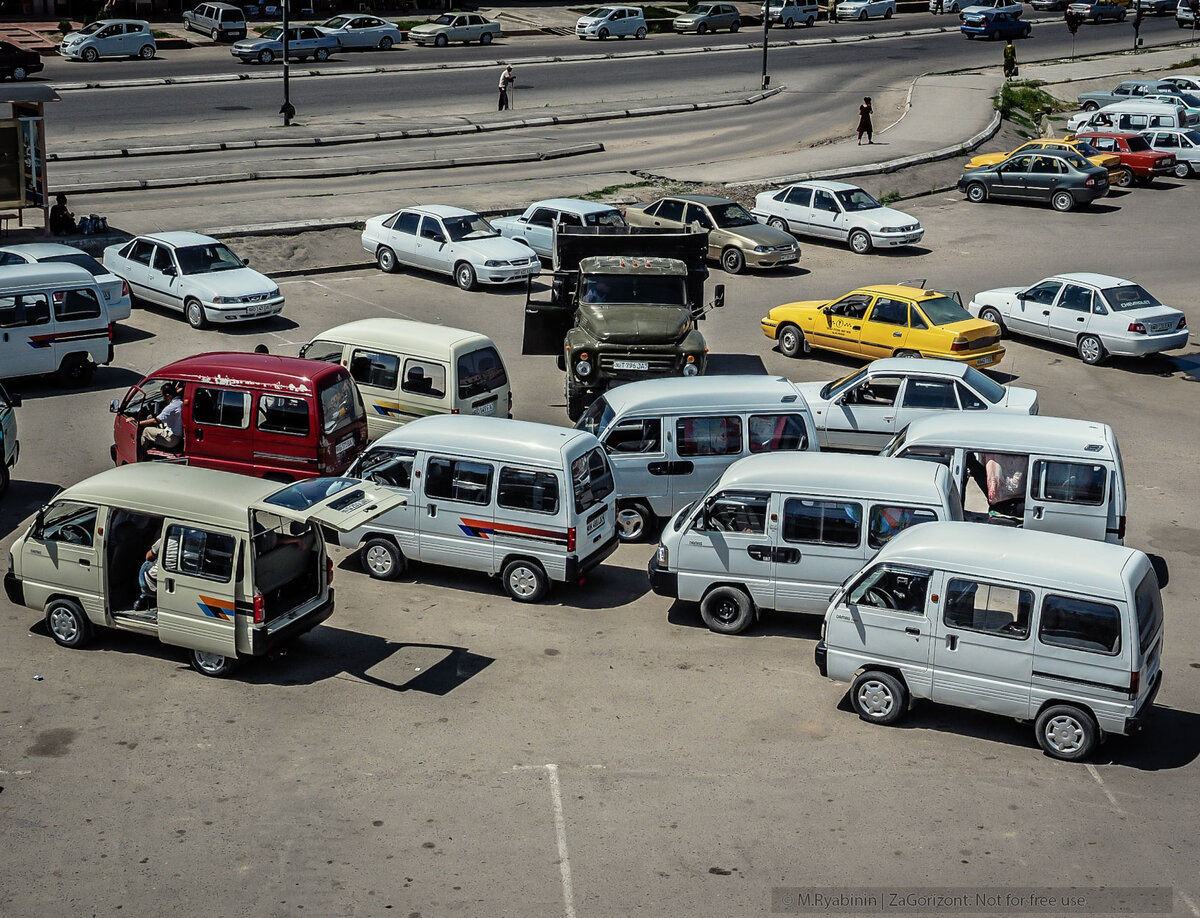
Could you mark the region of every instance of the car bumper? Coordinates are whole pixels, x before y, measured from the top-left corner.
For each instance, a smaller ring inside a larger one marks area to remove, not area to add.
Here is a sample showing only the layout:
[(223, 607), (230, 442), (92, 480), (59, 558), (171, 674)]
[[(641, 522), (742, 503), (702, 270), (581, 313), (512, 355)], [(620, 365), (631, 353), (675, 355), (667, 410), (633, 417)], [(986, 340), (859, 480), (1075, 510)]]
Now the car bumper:
[(828, 656), (827, 647), (824, 641), (819, 641), (814, 648), (814, 661), (821, 676), (828, 677)]
[(218, 324), (228, 322), (253, 320), (276, 315), (282, 311), (285, 301), (283, 295), (272, 299), (249, 303), (239, 303), (235, 304), (204, 302), (203, 306), (208, 320)]
[(648, 576), (651, 589), (655, 594), (671, 598), (678, 598), (678, 573), (659, 568), (657, 564), (657, 556), (651, 558), (648, 567)]
[(916, 244), (920, 242), (924, 234), (924, 229), (907, 233), (891, 234), (883, 234), (871, 233), (872, 246), (879, 248), (888, 247), (896, 247)]
[[(241, 51), (231, 50), (231, 56), (244, 62), (252, 62), (256, 60), (261, 50), (269, 50), (270, 49), (260, 49), (260, 50), (248, 51)], [(273, 50), (271, 54), (275, 54)]]
[(752, 251), (742, 250), (747, 265), (751, 267), (765, 269), (796, 263), (801, 255), (798, 247), (792, 252), (777, 252), (757, 253)]
[(80, 53), (81, 49), (77, 48), (68, 49), (64, 47), (60, 46), (58, 52), (61, 57), (78, 60), (82, 58)]
[(616, 550), (619, 544), (619, 538), (615, 533), (610, 539), (585, 558), (581, 560), (573, 556), (567, 558), (566, 564), (565, 579), (568, 583), (578, 581), (580, 577), (601, 564), (605, 560)]
[(1167, 334), (1158, 334), (1142, 335), (1112, 339), (1101, 337), (1108, 352), (1118, 356), (1144, 356), (1185, 347), (1189, 340), (1189, 330), (1185, 329)]
[(263, 656), (299, 637), (330, 618), (334, 610), (334, 590), (330, 588), (325, 602), (317, 606), (310, 611), (272, 629), (271, 625), (255, 627), (250, 632), (250, 656)]
[(540, 272), (540, 263), (539, 265), (521, 268), (508, 267), (500, 268), (475, 267), (477, 279), (480, 283), (493, 284), (506, 284), (526, 281), (528, 278), (537, 276)]
[(777, 339), (777, 331), (780, 323), (774, 320), (764, 318), (760, 324), (763, 332), (765, 336), (773, 340)]
[(996, 347), (975, 353), (967, 352), (951, 352), (934, 355), (939, 358), (967, 364), (978, 369), (992, 368), (1000, 363), (1005, 353), (1005, 347)]
[(11, 570), (4, 576), (4, 588), (9, 601), (15, 605), (24, 606), (23, 585), (21, 580)]
[(1162, 683), (1162, 673), (1161, 668), (1156, 675), (1153, 687), (1132, 717), (1126, 718), (1123, 733), (1128, 736), (1140, 731), (1151, 714), (1158, 693)]

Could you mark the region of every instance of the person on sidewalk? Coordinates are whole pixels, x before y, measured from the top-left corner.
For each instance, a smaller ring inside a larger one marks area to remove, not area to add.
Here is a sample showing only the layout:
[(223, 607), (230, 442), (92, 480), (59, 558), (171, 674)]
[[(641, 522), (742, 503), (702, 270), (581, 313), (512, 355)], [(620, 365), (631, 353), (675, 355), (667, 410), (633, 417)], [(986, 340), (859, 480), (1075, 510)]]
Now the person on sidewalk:
[(871, 97), (864, 97), (863, 103), (859, 108), (859, 122), (857, 130), (858, 138), (858, 145), (862, 145), (862, 136), (866, 134), (868, 144), (873, 144), (873, 127), (871, 118), (873, 110)]
[(515, 77), (512, 66), (508, 65), (501, 74), (498, 86), (499, 91), (498, 110), (499, 112), (510, 108), (510, 88), (515, 82)]
[(74, 233), (76, 229), (76, 224), (74, 216), (67, 206), (67, 198), (65, 194), (59, 193), (56, 197), (56, 204), (51, 208), (49, 217), (51, 234), (62, 236)]
[(1005, 79), (1008, 80), (1018, 75), (1019, 71), (1017, 66), (1016, 51), (1012, 39), (1008, 39), (1003, 54), (1003, 68)]

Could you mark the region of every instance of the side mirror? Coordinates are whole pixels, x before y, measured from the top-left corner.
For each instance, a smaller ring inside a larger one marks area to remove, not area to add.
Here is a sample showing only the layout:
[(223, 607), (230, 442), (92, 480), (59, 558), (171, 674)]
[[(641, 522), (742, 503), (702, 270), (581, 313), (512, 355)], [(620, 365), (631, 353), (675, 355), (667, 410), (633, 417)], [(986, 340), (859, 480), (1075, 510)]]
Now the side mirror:
[(171, 265), (163, 268), (161, 273), (165, 276), (170, 277), (177, 276), (177, 270), (175, 266)]
[(433, 233), (430, 237), (433, 241), (439, 244), (445, 244), (446, 240), (446, 237), (440, 233)]
[(1022, 301), (1026, 300), (1028, 295), (1026, 291), (1022, 291), (1017, 294), (1018, 300)]
[(119, 411), (120, 405), (119, 399), (114, 398), (110, 401), (109, 405), (109, 409), (111, 413), (116, 413)]
[(725, 284), (717, 284), (714, 290), (714, 308), (722, 308), (725, 303)]
[(37, 512), (34, 524), (30, 531), (31, 537), (40, 541), (43, 537), (44, 523), (44, 516), (45, 506)]
[(240, 261), (242, 261), (243, 266), (249, 266), (250, 262), (249, 258), (244, 258)]

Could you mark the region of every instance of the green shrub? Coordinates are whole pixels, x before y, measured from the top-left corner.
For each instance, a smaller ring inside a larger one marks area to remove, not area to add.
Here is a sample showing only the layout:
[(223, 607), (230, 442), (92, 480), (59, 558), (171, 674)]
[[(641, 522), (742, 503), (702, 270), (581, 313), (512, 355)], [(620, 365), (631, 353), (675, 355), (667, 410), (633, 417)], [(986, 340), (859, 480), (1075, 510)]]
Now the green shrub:
[(58, 31), (64, 35), (74, 31), (74, 27), (69, 20), (63, 19), (58, 24)]

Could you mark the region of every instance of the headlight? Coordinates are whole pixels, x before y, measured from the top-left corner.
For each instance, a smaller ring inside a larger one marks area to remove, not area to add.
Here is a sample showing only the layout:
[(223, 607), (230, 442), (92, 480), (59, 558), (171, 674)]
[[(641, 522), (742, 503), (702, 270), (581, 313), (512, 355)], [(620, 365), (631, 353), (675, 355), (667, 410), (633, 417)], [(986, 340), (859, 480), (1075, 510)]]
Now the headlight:
[(503, 266), (506, 263), (500, 260), (490, 259), (484, 262), (484, 266), (490, 268), (495, 268)]
[(684, 366), (683, 375), (686, 377), (694, 377), (699, 375), (699, 369), (695, 363), (689, 363)]
[(276, 287), (269, 292), (268, 296), (272, 298), (280, 296), (281, 294), (280, 288)]
[(760, 245), (753, 247), (753, 252), (761, 254), (770, 251), (772, 247)]
[(215, 304), (220, 304), (229, 302), (233, 302), (237, 299), (235, 298), (219, 296), (213, 296), (210, 301)]
[(669, 553), (668, 549), (665, 545), (660, 544), (656, 553), (656, 563), (659, 568), (664, 570), (668, 568), (669, 558)]
[(589, 361), (585, 360), (580, 360), (575, 365), (575, 371), (578, 376), (583, 377), (587, 377), (592, 371), (592, 367)]

